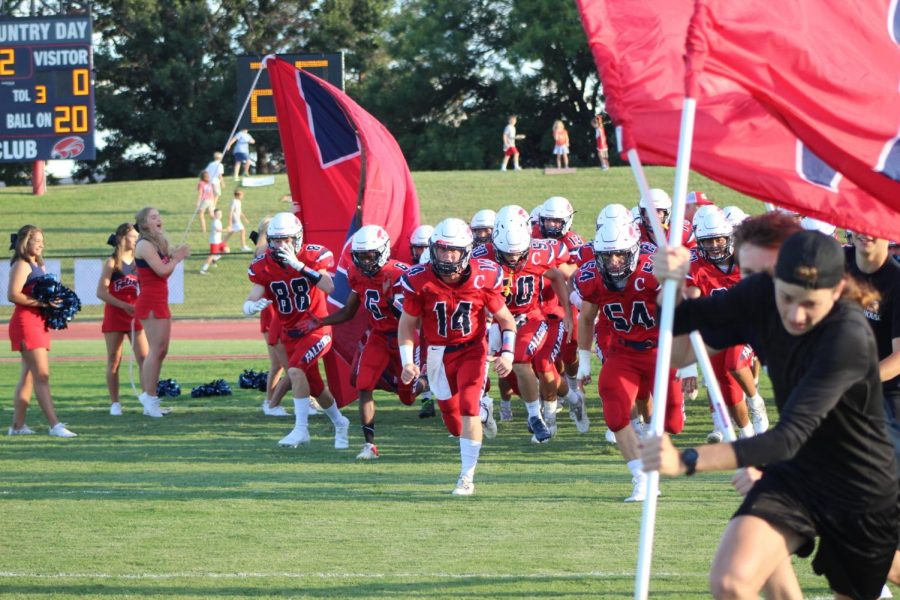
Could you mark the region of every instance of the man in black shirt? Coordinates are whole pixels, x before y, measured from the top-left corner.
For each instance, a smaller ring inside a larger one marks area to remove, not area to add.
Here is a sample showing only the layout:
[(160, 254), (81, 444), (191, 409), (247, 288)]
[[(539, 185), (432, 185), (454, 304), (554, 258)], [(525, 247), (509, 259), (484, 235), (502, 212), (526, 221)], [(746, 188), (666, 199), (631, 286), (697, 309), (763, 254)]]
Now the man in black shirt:
[[(897, 420), (900, 409), (900, 263), (891, 259), (890, 244), (887, 240), (880, 239), (861, 233), (852, 233), (850, 246), (845, 248), (847, 272), (858, 280), (873, 287), (880, 295), (880, 299), (863, 308), (864, 314), (875, 335), (878, 352), (880, 374), (885, 403), (885, 409), (896, 458), (900, 466), (900, 425)], [(900, 550), (895, 555), (889, 578), (895, 584), (900, 584)]]
[[(673, 352), (674, 366), (694, 361), (685, 333), (698, 329), (714, 329), (717, 333), (713, 351), (734, 344), (752, 342), (768, 366), (780, 419), (776, 426), (765, 433), (729, 444), (705, 445), (679, 453), (667, 437), (644, 440), (642, 455), (645, 469), (671, 475), (749, 467), (764, 467), (761, 479), (755, 482), (744, 474), (736, 486), (749, 492), (723, 535), (709, 579), (715, 597), (754, 597), (774, 575), (784, 589), (784, 569), (790, 570), (789, 555), (809, 556), (817, 536), (821, 540), (812, 568), (825, 575), (836, 596), (869, 600), (878, 596), (893, 559), (898, 532), (896, 463), (885, 423), (875, 339), (857, 302), (842, 297), (856, 288), (844, 279), (844, 253), (835, 239), (808, 230), (788, 237), (778, 255), (774, 277), (762, 273), (748, 278), (722, 294), (684, 302), (676, 309)], [(690, 257), (682, 248), (657, 253), (654, 272), (658, 279), (674, 279), (683, 283)], [(795, 593), (789, 597), (801, 596), (793, 574)]]

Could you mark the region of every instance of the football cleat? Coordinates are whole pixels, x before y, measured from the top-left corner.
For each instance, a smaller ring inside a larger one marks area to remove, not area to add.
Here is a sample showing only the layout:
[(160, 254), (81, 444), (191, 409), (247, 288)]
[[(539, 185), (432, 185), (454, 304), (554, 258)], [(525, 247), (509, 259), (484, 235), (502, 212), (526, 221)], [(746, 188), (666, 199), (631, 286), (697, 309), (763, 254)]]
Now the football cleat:
[(493, 399), (489, 396), (483, 396), (480, 404), (483, 416), (482, 423), (484, 436), (489, 439), (495, 438), (497, 434), (497, 424), (493, 414), (494, 410), (494, 406)]
[(570, 418), (576, 425), (577, 431), (583, 434), (588, 433), (590, 425), (585, 403), (585, 397), (583, 393), (579, 391), (576, 391), (577, 400), (573, 403), (569, 403), (569, 414)]
[(422, 407), (418, 415), (419, 419), (431, 418), (436, 416), (434, 401), (432, 397), (428, 396), (429, 397), (423, 397), (422, 402)]
[(709, 444), (717, 444), (723, 442), (724, 436), (722, 432), (718, 430), (712, 430), (707, 436), (705, 441)]
[(754, 431), (757, 434), (761, 434), (768, 430), (769, 426), (769, 422), (764, 401), (760, 399), (759, 401), (748, 400), (748, 406)]
[(324, 411), (317, 401), (313, 398), (309, 398), (309, 411), (308, 416), (317, 416)]
[(460, 477), (454, 489), (451, 494), (455, 496), (470, 496), (475, 494), (475, 487), (473, 481), (467, 477)]
[(290, 433), (279, 441), (280, 446), (295, 448), (302, 444), (306, 444), (310, 442), (310, 437), (308, 429), (295, 428)]
[(550, 408), (549, 404), (543, 403), (541, 411), (544, 422), (547, 426), (552, 436), (556, 436), (558, 428), (557, 429), (556, 414), (556, 410)]
[(379, 458), (379, 453), (376, 444), (369, 443), (365, 443), (360, 453), (356, 457), (357, 460), (373, 460)]
[(341, 421), (335, 424), (335, 438), (334, 445), (335, 449), (347, 449), (349, 446), (348, 436), (350, 421), (345, 417), (341, 416)]
[(604, 437), (606, 442), (612, 444), (617, 444), (617, 440), (615, 434), (611, 429), (607, 428), (605, 432)]
[(544, 421), (540, 416), (533, 416), (528, 419), (529, 430), (533, 433), (531, 440), (531, 442), (540, 444), (545, 443), (551, 439), (552, 434), (546, 423)]
[(501, 400), (500, 409), (500, 418), (501, 422), (507, 422), (513, 420), (513, 416), (512, 405), (511, 401), (505, 400)]
[[(647, 473), (640, 472), (640, 474), (632, 477), (633, 489), (632, 494), (623, 501), (627, 503), (642, 502), (646, 499)], [(657, 497), (661, 492), (657, 487)]]

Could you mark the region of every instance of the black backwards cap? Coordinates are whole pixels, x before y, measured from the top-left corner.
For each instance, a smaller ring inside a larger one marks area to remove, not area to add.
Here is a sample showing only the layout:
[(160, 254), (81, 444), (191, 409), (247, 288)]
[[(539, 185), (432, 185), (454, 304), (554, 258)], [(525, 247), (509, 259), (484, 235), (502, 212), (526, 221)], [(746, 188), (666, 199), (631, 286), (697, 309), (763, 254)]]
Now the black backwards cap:
[(838, 241), (832, 237), (816, 231), (804, 230), (793, 234), (787, 238), (780, 249), (775, 267), (775, 277), (787, 283), (797, 285), (807, 289), (824, 289), (836, 287), (844, 277), (845, 267), (844, 253)]

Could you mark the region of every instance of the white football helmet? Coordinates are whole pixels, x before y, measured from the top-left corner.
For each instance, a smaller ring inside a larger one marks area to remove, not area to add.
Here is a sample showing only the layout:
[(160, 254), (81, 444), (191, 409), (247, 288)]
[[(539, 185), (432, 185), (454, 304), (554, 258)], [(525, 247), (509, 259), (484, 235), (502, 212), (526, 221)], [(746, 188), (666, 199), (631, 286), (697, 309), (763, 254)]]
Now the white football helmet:
[(531, 227), (530, 220), (526, 212), (520, 206), (511, 205), (502, 208), (498, 213), (493, 232), (493, 243), (496, 254), (497, 261), (501, 264), (515, 270), (519, 270), (524, 265), (529, 253), (531, 242)]
[(723, 212), (728, 220), (735, 228), (746, 219), (748, 218), (748, 215), (740, 208), (736, 206), (727, 206), (723, 208)]
[(629, 217), (624, 218), (607, 220), (598, 228), (592, 244), (597, 264), (605, 282), (609, 285), (615, 285), (627, 278), (634, 272), (638, 264), (640, 248), (640, 235), (636, 225)]
[(425, 247), (418, 260), (418, 264), (426, 264), (430, 262), (430, 251), (429, 247)]
[(613, 203), (606, 206), (599, 212), (596, 221), (596, 226), (595, 231), (598, 230), (603, 223), (611, 219), (629, 219), (633, 221), (635, 220), (634, 214), (637, 210), (637, 208), (630, 211), (622, 204)]
[[(734, 248), (733, 227), (726, 217), (723, 211), (714, 205), (705, 205), (699, 207), (693, 219), (694, 234), (697, 240), (697, 249), (701, 256), (712, 263), (720, 263), (732, 258)], [(717, 245), (712, 241), (719, 238), (724, 238), (726, 243), (722, 246)]]
[(664, 211), (664, 216), (660, 219), (664, 227), (668, 227), (672, 206), (672, 201), (669, 195), (663, 190), (659, 188), (651, 188), (649, 191), (649, 198), (642, 196), (639, 203), (639, 207), (641, 214), (641, 218), (648, 231), (652, 231), (652, 227), (646, 213), (647, 208), (654, 208), (659, 211)]
[(826, 235), (831, 236), (835, 235), (836, 228), (834, 225), (811, 217), (803, 217), (800, 222), (801, 227), (806, 230), (811, 230), (818, 231)]
[(641, 211), (639, 206), (636, 206), (632, 207), (631, 212), (633, 222), (638, 223), (641, 221)]
[[(450, 275), (464, 272), (468, 267), (473, 247), (473, 238), (470, 226), (460, 219), (454, 218), (447, 218), (436, 225), (430, 239), (430, 261), (434, 272), (440, 275)], [(441, 260), (437, 248), (446, 249), (456, 249), (461, 251), (461, 257), (455, 261), (447, 260)]]
[(541, 205), (538, 205), (531, 211), (529, 219), (531, 225), (539, 225)]
[(351, 240), (351, 258), (353, 263), (367, 276), (371, 277), (378, 273), (388, 261), (390, 256), (390, 240), (386, 231), (378, 225), (365, 225), (355, 232)]
[(413, 263), (418, 262), (420, 256), (425, 248), (428, 248), (431, 236), (434, 230), (433, 226), (427, 225), (421, 225), (412, 232), (410, 239), (410, 249)]
[(470, 223), (470, 227), (473, 233), (474, 242), (477, 246), (491, 241), (492, 233), (496, 217), (495, 211), (488, 209), (484, 209), (475, 213)]
[(287, 212), (282, 212), (276, 214), (269, 222), (266, 233), (268, 245), (273, 252), (278, 249), (273, 240), (289, 238), (293, 240), (293, 245), (295, 253), (299, 253), (303, 245), (303, 226), (297, 217), (293, 213)]
[(565, 198), (561, 196), (554, 196), (549, 198), (540, 206), (539, 215), (539, 225), (541, 233), (544, 238), (558, 239), (564, 236), (570, 230), (574, 213), (575, 212), (570, 202)]

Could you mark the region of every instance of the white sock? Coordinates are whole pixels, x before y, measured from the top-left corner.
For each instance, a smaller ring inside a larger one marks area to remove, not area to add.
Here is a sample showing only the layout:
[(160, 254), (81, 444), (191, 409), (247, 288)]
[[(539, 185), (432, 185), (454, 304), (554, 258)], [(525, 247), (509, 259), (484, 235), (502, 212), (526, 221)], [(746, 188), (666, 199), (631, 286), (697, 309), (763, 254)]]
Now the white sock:
[(470, 480), (474, 480), (474, 474), (482, 445), (482, 442), (477, 442), (466, 438), (460, 437), (459, 444), (460, 444), (461, 466), (460, 476), (469, 478)]
[(564, 397), (568, 405), (574, 406), (578, 404), (579, 398), (575, 391), (575, 387), (570, 387), (568, 394)]
[(526, 401), (525, 404), (528, 414), (529, 418), (531, 417), (540, 416), (540, 400), (535, 400), (531, 402)]
[(295, 398), (293, 399), (295, 410), (295, 428), (308, 429), (309, 403), (309, 397), (305, 397), (301, 398)]
[(636, 477), (643, 473), (642, 464), (642, 459), (634, 459), (626, 463), (628, 468), (634, 477)]
[(565, 378), (569, 388), (569, 392), (572, 393), (577, 389), (577, 381), (576, 377), (566, 374)]
[(331, 406), (324, 410), (325, 414), (331, 419), (332, 423), (337, 424), (342, 421), (342, 416), (335, 401)]
[(758, 392), (753, 396), (748, 398), (747, 401), (748, 406), (755, 406), (760, 404), (764, 405), (764, 400)]
[(558, 407), (558, 403), (557, 399), (552, 401), (548, 401), (544, 403), (546, 412), (551, 415), (555, 415)]
[(740, 437), (745, 438), (753, 437), (755, 435), (755, 431), (751, 423), (746, 426), (739, 428)]

